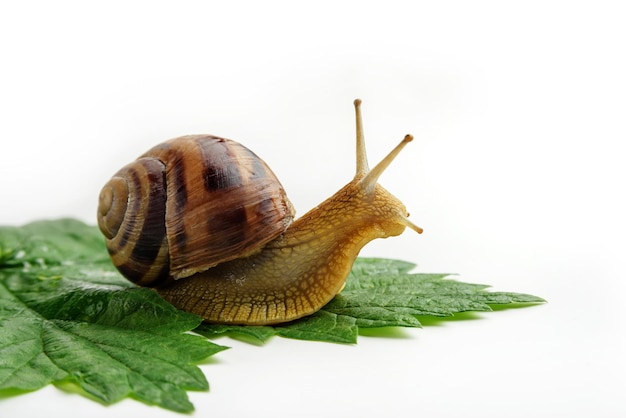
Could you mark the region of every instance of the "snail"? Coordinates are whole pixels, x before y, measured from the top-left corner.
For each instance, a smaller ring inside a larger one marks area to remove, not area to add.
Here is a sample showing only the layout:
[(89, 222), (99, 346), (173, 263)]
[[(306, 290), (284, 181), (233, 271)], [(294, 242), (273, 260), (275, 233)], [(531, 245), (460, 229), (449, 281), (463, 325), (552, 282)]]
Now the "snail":
[(103, 188), (99, 196), (98, 225), (104, 236), (111, 259), (122, 275), (141, 286), (150, 287), (177, 308), (199, 315), (207, 322), (255, 325), (283, 323), (317, 312), (343, 289), (345, 281), (360, 250), (373, 239), (399, 235), (408, 227), (419, 233), (423, 230), (412, 223), (403, 203), (377, 183), (378, 178), (413, 137), (408, 134), (379, 164), (369, 170), (362, 127), (361, 102), (358, 98), (354, 102), (356, 118), (356, 173), (354, 179), (328, 199), (294, 221), (295, 212), (282, 186), (272, 171), (256, 154), (237, 142), (209, 135), (194, 135), (175, 138), (156, 146), (117, 172)]

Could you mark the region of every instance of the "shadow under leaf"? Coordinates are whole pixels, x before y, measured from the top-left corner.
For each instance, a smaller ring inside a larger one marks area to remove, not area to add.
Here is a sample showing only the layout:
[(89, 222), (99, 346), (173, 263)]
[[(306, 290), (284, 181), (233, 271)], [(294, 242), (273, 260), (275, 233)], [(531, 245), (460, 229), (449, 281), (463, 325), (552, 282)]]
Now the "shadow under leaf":
[(381, 327), (377, 328), (359, 328), (358, 332), (359, 336), (364, 337), (378, 338), (393, 339), (409, 339), (414, 338), (407, 332), (406, 328), (400, 327)]

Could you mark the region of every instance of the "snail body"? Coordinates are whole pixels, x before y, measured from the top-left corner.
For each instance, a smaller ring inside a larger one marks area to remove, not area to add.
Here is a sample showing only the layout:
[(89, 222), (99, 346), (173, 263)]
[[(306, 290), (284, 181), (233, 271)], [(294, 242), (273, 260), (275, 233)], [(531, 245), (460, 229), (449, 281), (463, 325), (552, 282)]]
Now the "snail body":
[[(199, 315), (209, 322), (258, 325), (287, 322), (316, 312), (340, 292), (359, 252), (370, 240), (400, 235), (407, 226), (421, 234), (421, 229), (409, 221), (406, 209), (399, 200), (377, 183), (378, 177), (412, 138), (409, 134), (373, 170), (368, 168), (361, 122), (360, 100), (355, 100), (357, 127), (357, 168), (355, 178), (331, 197), (292, 223), (294, 211), (281, 185), (269, 168), (253, 153), (234, 141), (208, 136), (181, 137), (156, 147), (117, 173), (101, 192), (98, 215), (100, 228), (104, 233), (111, 258), (122, 274), (140, 285), (151, 287), (176, 307)], [(233, 157), (197, 156), (198, 149), (206, 151), (206, 142), (217, 142), (221, 148), (234, 148), (224, 153)], [(201, 184), (196, 197), (188, 187), (192, 184)], [(181, 159), (194, 150), (193, 163)], [(143, 181), (144, 187), (133, 185)]]

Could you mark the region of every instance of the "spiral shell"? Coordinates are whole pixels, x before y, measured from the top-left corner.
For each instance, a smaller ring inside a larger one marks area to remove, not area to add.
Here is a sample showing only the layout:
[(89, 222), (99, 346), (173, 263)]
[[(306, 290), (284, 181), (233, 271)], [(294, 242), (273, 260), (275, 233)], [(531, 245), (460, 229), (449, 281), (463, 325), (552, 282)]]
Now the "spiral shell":
[(114, 264), (123, 275), (142, 286), (156, 287), (173, 279), (179, 279), (210, 268), (220, 263), (255, 253), (265, 244), (283, 233), (293, 220), (294, 211), (281, 184), (266, 163), (244, 146), (234, 141), (207, 135), (192, 135), (173, 139), (156, 146), (117, 172), (101, 191), (98, 212), (98, 225), (106, 239), (106, 244)]

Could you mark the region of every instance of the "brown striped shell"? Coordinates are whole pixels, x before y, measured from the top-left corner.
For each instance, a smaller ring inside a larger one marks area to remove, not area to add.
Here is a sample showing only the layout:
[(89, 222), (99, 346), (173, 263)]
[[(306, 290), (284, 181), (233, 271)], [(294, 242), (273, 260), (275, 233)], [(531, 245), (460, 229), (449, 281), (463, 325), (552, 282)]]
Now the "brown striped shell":
[(266, 163), (244, 146), (234, 141), (207, 135), (195, 135), (176, 138), (156, 146), (117, 172), (101, 191), (98, 212), (98, 225), (106, 239), (106, 244), (114, 264), (124, 276), (143, 286), (157, 287), (171, 279), (179, 279), (210, 268), (223, 262), (255, 253), (268, 242), (283, 233), (293, 220), (294, 211), (281, 184)]

